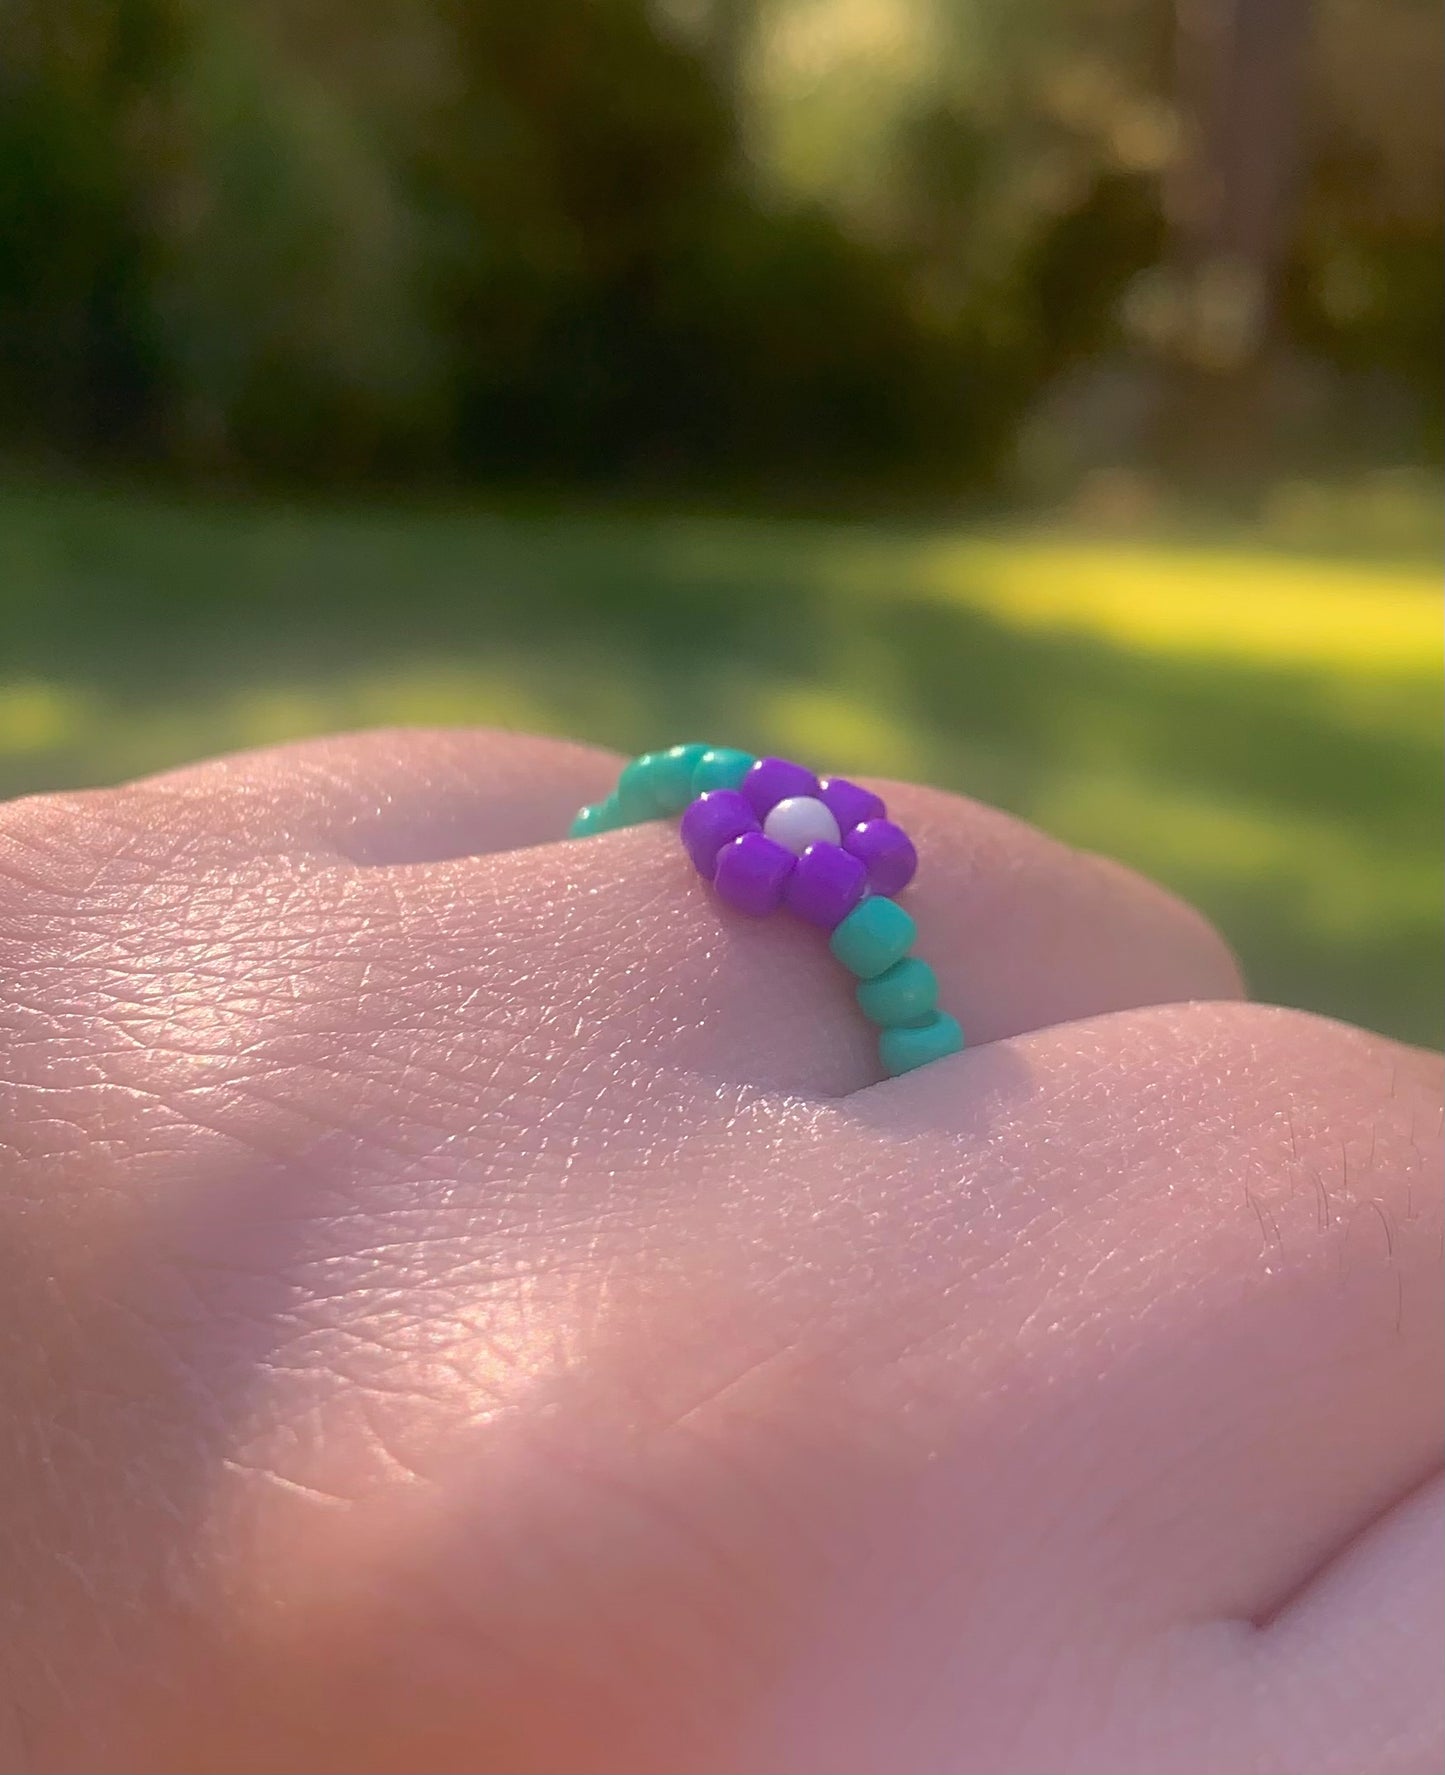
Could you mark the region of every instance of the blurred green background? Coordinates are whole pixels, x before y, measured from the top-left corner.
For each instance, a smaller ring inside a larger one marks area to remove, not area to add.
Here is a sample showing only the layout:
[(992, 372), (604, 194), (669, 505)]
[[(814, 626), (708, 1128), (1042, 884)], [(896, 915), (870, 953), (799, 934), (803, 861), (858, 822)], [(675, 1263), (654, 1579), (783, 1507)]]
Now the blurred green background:
[(1442, 431), (1441, 20), (1435, 0), (354, 0), (0, 0), (0, 794), (108, 780), (235, 745), (372, 722), (502, 722), (637, 748), (696, 735), (961, 788), (1154, 873), (1208, 909), (1241, 952), (1257, 992), (1437, 1044), (1441, 1036), (1440, 456)]

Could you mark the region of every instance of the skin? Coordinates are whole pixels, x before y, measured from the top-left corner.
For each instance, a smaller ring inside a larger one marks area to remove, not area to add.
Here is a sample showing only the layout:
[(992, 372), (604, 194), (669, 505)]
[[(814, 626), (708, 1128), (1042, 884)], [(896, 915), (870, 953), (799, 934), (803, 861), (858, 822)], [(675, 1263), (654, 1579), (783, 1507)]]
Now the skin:
[(619, 761), (592, 750), (499, 734), (406, 732), (344, 738), (236, 757), (126, 787), (0, 807), (0, 1573), (0, 1767), (19, 1770), (957, 1771), (959, 1775), (1427, 1775), (1442, 1768), (1441, 1078), (1438, 1059), (1319, 1018), (1244, 1003), (1233, 959), (1201, 918), (1146, 882), (968, 801), (882, 784), (925, 862), (909, 902), (971, 1050), (896, 1081), (878, 1084), (870, 1036), (814, 932), (733, 916), (701, 888), (665, 825), (557, 843), (571, 811), (607, 788)]

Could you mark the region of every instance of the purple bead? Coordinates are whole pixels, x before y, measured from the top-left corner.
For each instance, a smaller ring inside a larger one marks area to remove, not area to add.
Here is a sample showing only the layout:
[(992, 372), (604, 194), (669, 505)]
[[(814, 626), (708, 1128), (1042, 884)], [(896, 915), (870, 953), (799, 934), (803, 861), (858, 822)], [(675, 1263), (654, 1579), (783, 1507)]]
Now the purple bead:
[(803, 767), (790, 761), (774, 757), (758, 759), (744, 777), (739, 787), (761, 821), (780, 800), (797, 796), (818, 797), (821, 789), (817, 777)]
[(847, 851), (866, 866), (869, 885), (873, 892), (889, 896), (897, 895), (912, 879), (917, 869), (917, 855), (914, 845), (902, 828), (884, 818), (864, 822), (844, 835), (843, 844)]
[(867, 884), (867, 872), (863, 863), (836, 845), (820, 841), (804, 850), (787, 885), (787, 902), (790, 910), (809, 922), (831, 931), (863, 897)]
[(834, 815), (843, 834), (865, 821), (885, 819), (886, 815), (885, 805), (881, 798), (847, 779), (839, 777), (823, 778), (820, 787), (820, 797)]
[(759, 823), (749, 802), (736, 790), (713, 790), (705, 793), (692, 802), (683, 814), (680, 829), (682, 841), (700, 874), (711, 880), (720, 848), (744, 834), (757, 832)]
[(714, 885), (720, 896), (732, 907), (751, 916), (763, 916), (777, 909), (782, 902), (785, 889), (798, 861), (789, 850), (757, 831), (749, 831), (726, 844), (718, 853)]

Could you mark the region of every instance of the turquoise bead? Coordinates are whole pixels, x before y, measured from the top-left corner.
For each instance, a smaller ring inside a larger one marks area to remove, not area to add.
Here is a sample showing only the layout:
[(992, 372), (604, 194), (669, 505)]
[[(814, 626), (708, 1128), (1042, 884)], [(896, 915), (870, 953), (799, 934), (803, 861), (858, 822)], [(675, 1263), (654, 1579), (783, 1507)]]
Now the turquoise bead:
[(883, 1029), (878, 1040), (881, 1064), (889, 1075), (897, 1076), (962, 1050), (965, 1044), (962, 1030), (956, 1019), (946, 1013), (936, 1012), (926, 1023)]
[(736, 789), (756, 761), (753, 755), (730, 748), (708, 748), (695, 767), (692, 779), (692, 794), (695, 798), (706, 792), (719, 789)]
[(653, 795), (662, 813), (669, 815), (681, 813), (695, 797), (693, 779), (697, 766), (710, 749), (705, 743), (676, 745), (663, 752), (651, 755), (652, 763), (650, 784)]
[(594, 836), (607, 829), (603, 819), (603, 807), (599, 804), (586, 806), (579, 810), (568, 829), (568, 838), (580, 838)]
[(597, 817), (592, 829), (594, 834), (616, 830), (637, 822), (625, 815), (616, 791), (614, 791), (592, 810)]
[(625, 823), (633, 824), (659, 817), (663, 811), (657, 792), (656, 776), (659, 754), (645, 753), (624, 767), (619, 777), (615, 795)]
[(856, 989), (858, 1004), (870, 1021), (883, 1026), (917, 1024), (937, 1011), (938, 983), (932, 967), (915, 957), (907, 957), (897, 962), (875, 978), (860, 981)]
[(866, 980), (882, 973), (906, 956), (916, 939), (916, 925), (910, 914), (889, 897), (872, 896), (865, 899), (837, 925), (830, 939), (830, 947), (834, 956), (854, 974)]

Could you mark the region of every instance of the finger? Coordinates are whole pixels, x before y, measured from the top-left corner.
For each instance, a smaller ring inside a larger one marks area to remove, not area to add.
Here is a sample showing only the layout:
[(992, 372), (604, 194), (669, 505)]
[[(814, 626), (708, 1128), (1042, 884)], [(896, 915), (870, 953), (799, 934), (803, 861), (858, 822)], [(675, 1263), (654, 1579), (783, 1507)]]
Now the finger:
[[(439, 1032), (452, 1005), (472, 1007), (453, 1034), (486, 1041), (477, 1019), (509, 1004), (536, 1028), (538, 1066), (555, 1072), (561, 1029), (574, 1060), (593, 1063), (601, 1050), (751, 1084), (823, 1092), (847, 1091), (878, 1077), (876, 1037), (853, 1002), (853, 983), (826, 953), (820, 934), (789, 919), (744, 920), (721, 905), (683, 861), (671, 824), (649, 826), (510, 859), (477, 857), (558, 837), (576, 805), (615, 778), (616, 759), (558, 742), (470, 730), (349, 736), (226, 759), (136, 786), (130, 811), (168, 858), (188, 825), (192, 847), (274, 856), (312, 853), (401, 866), (374, 894), (377, 939), (391, 920), (396, 945), (417, 944), (411, 971), (426, 962), (418, 989)], [(1231, 995), (1239, 985), (1228, 949), (1197, 914), (1130, 872), (1069, 850), (1005, 815), (939, 792), (887, 785), (892, 804), (917, 834), (924, 864), (907, 898), (920, 924), (920, 951), (938, 970), (944, 1000), (974, 1043), (1099, 1011), (1164, 1000)], [(395, 928), (395, 907), (409, 908), (412, 937)]]
[[(823, 934), (788, 917), (749, 919), (729, 910), (699, 881), (669, 826), (653, 825), (510, 857), (448, 863), (389, 880), (385, 888), (402, 928), (397, 945), (428, 956), (428, 991), (448, 978), (478, 1039), (494, 1039), (476, 1026), (506, 1004), (517, 1009), (504, 1037), (515, 1060), (527, 1052), (535, 1075), (557, 1079), (603, 1058), (737, 1084), (826, 1095), (857, 1089), (880, 1077), (876, 1032), (860, 1014), (851, 977), (829, 956)], [(929, 804), (927, 880), (907, 896), (919, 922), (918, 950), (939, 973), (942, 997), (975, 1043), (1101, 1009), (1232, 992), (1238, 981), (1226, 950), (1196, 915), (1129, 873), (1102, 868), (1002, 815), (943, 796), (917, 796)]]
[[(408, 863), (525, 847), (561, 838), (579, 804), (612, 786), (620, 760), (591, 747), (485, 729), (390, 730), (335, 736), (233, 755), (146, 779), (138, 788), (179, 798), (236, 842), (265, 850), (311, 844), (363, 863)], [(1169, 895), (1105, 860), (1066, 851), (983, 805), (909, 785), (876, 784), (916, 837), (927, 861), (910, 900), (946, 936), (953, 918), (966, 915), (979, 940), (981, 1008), (1000, 998), (1019, 1005), (1018, 1029), (1038, 1024), (1027, 1003), (1046, 980), (1058, 951), (1077, 947), (1079, 925), (1089, 919), (1091, 894), (1103, 910), (1122, 886), (1134, 905), (1126, 936), (1117, 921), (1104, 916), (1090, 946), (1092, 977), (1072, 955), (1067, 977), (1079, 988), (1078, 1016), (1156, 999), (1145, 983), (1153, 971), (1172, 986), (1181, 949), (1198, 965), (1204, 996), (1230, 996), (1238, 987), (1233, 961), (1205, 922)], [(1006, 940), (1014, 904), (1021, 897), (1033, 907), (1034, 943), (1026, 956)], [(1057, 919), (1048, 916), (1068, 857), (1069, 892)], [(974, 1030), (978, 1040), (1013, 1031), (992, 1026), (986, 1017)], [(1059, 995), (1049, 991), (1050, 1013), (1058, 1021)]]
[[(779, 1702), (784, 1766), (898, 1768), (899, 1744), (884, 1722), (909, 1721), (905, 1767), (1182, 1769), (1146, 1742), (1219, 1668), (1217, 1623), (1264, 1622), (1439, 1464), (1442, 1437), (1440, 1089), (1438, 1061), (1320, 1020), (1244, 1006), (1156, 1009), (1043, 1032), (944, 1062), (758, 1136), (750, 1168), (767, 1155), (785, 1314), (750, 1329), (787, 1357), (748, 1355), (759, 1378), (728, 1395), (727, 1421), (774, 1425), (800, 1453), (794, 1500), (825, 1484), (805, 1451), (843, 1433), (879, 1477), (868, 1521), (848, 1524), (848, 1570), (830, 1590), (820, 1645)], [(737, 1244), (770, 1238), (762, 1210), (732, 1229)], [(1100, 1729), (1120, 1736), (1079, 1756)]]
[(143, 780), (131, 788), (132, 797), (156, 801), (159, 818), (186, 818), (228, 850), (253, 855), (318, 851), (364, 865), (403, 864), (527, 847), (562, 837), (579, 806), (613, 787), (621, 760), (595, 748), (481, 728), (379, 729), (239, 753)]
[[(1240, 989), (1234, 962), (1207, 923), (1172, 896), (1113, 864), (1073, 852), (978, 803), (905, 784), (877, 784), (915, 836), (925, 863), (908, 901), (937, 944), (936, 966), (974, 1042), (1113, 1008), (1193, 996), (1230, 997)], [(194, 813), (248, 848), (324, 847), (363, 864), (420, 862), (525, 847), (561, 838), (578, 805), (605, 792), (615, 779), (618, 759), (590, 748), (483, 729), (373, 731), (239, 754), (150, 780), (144, 787), (183, 797)]]
[[(950, 1384), (998, 1406), (973, 1408), (948, 1510), (1037, 1510), (1037, 1551), (1135, 1632), (1201, 1616), (1259, 1619), (1275, 1609), (1358, 1532), (1439, 1464), (1442, 1437), (1440, 1079), (1435, 1058), (1301, 1014), (1223, 1006), (1155, 1010), (1044, 1033), (945, 1063), (851, 1100), (837, 1114), (908, 1137), (910, 1215), (948, 1239), (969, 1272), (985, 1271), (987, 1308), (961, 1318)], [(949, 1190), (962, 1190), (955, 1231), (941, 1213)], [(1057, 1517), (1059, 1476), (1067, 1474), (1068, 1516)], [(1019, 1413), (1023, 1398), (1051, 1406)]]

